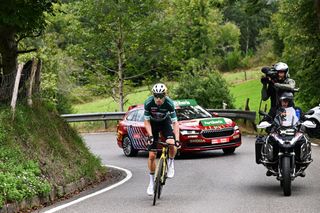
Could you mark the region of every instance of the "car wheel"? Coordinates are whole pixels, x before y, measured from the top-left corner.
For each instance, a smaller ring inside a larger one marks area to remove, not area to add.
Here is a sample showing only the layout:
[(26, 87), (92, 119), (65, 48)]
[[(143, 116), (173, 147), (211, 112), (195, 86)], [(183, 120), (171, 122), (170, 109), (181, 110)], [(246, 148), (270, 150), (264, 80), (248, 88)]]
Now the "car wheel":
[(122, 145), (124, 154), (128, 157), (136, 156), (138, 152), (132, 145), (132, 143), (129, 137), (127, 136), (126, 135), (123, 139), (123, 143)]
[(223, 150), (224, 154), (230, 154), (234, 153), (235, 149), (234, 147), (230, 148), (224, 148)]

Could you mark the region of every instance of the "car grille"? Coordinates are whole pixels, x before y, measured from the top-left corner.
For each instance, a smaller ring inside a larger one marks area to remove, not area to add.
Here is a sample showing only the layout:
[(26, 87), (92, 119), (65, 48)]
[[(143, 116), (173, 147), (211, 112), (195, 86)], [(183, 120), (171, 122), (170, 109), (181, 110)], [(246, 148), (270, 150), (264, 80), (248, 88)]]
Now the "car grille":
[(230, 136), (234, 133), (234, 129), (232, 128), (225, 128), (223, 129), (217, 130), (213, 129), (207, 130), (203, 130), (201, 133), (204, 138), (208, 138), (221, 137)]
[(235, 145), (239, 142), (241, 141), (239, 139), (235, 139), (233, 142), (223, 143), (214, 144), (194, 143), (187, 143), (187, 146), (185, 147), (192, 148), (201, 148), (206, 149), (221, 148), (226, 146), (230, 146)]

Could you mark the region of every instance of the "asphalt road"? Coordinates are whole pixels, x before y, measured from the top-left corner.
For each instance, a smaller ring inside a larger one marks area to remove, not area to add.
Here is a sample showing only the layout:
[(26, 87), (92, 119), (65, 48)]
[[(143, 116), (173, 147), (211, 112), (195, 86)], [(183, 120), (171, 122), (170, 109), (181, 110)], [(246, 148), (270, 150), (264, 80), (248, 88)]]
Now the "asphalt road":
[[(254, 137), (243, 137), (243, 143), (233, 155), (223, 155), (222, 150), (210, 151), (187, 156), (181, 159), (176, 159), (176, 177), (168, 180), (163, 190), (162, 198), (158, 201), (156, 206), (152, 206), (152, 197), (146, 195), (146, 188), (148, 183), (147, 154), (142, 153), (132, 158), (125, 157), (121, 150), (116, 144), (115, 133), (106, 133), (102, 134), (86, 134), (84, 138), (91, 150), (101, 158), (103, 163), (114, 165), (130, 170), (133, 176), (129, 181), (111, 190), (58, 211), (62, 213), (82, 212), (99, 213), (111, 213), (126, 212), (130, 213), (171, 212), (187, 213), (192, 212), (269, 212), (291, 212), (320, 212), (320, 151), (319, 147), (313, 147), (313, 162), (306, 171), (306, 178), (297, 177), (292, 184), (292, 196), (284, 197), (279, 182), (275, 177), (266, 177), (264, 166), (255, 164), (254, 147)], [(51, 206), (40, 211), (50, 210)]]

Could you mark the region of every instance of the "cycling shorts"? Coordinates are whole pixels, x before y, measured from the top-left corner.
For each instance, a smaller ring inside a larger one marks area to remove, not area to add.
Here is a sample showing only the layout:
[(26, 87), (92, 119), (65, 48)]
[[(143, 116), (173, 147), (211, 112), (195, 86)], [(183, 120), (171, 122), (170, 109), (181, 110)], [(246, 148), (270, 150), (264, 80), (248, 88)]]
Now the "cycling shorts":
[(175, 136), (173, 132), (172, 123), (170, 117), (167, 117), (165, 120), (158, 122), (150, 120), (151, 127), (152, 131), (153, 139), (154, 137), (154, 142), (151, 146), (150, 148), (153, 152), (154, 151), (157, 149), (157, 143), (159, 140), (159, 132), (163, 136), (165, 140), (170, 139), (175, 139)]

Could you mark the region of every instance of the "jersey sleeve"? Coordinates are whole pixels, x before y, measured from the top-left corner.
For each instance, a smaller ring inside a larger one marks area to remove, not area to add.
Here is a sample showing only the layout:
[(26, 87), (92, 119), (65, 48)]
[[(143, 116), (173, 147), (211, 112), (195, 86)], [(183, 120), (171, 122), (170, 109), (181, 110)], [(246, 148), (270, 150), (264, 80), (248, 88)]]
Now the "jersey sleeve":
[(147, 99), (144, 104), (144, 119), (146, 120), (150, 120), (150, 103), (149, 99)]
[(170, 105), (169, 111), (170, 117), (172, 122), (176, 122), (177, 120), (177, 116), (176, 114), (174, 102), (170, 99), (169, 102), (169, 107)]

